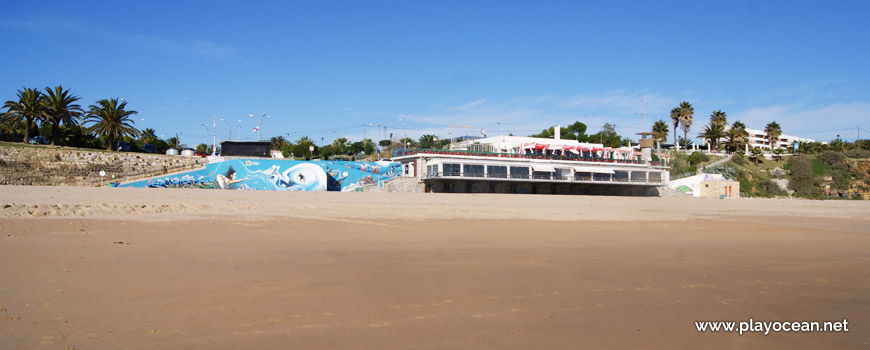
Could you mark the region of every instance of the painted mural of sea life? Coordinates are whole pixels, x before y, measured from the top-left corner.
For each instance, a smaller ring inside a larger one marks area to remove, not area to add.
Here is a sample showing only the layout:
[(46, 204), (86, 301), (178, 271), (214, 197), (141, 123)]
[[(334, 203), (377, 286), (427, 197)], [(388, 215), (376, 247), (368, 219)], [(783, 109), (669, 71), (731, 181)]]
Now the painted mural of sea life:
[(401, 164), (389, 162), (319, 161), (302, 161), (271, 159), (234, 159), (209, 164), (203, 169), (120, 185), (120, 187), (183, 188), (204, 188), (246, 190), (316, 191), (354, 191), (362, 187), (391, 179), (401, 174)]
[(687, 194), (693, 194), (693, 190), (689, 187), (685, 185), (682, 185), (678, 187), (677, 186), (676, 190)]

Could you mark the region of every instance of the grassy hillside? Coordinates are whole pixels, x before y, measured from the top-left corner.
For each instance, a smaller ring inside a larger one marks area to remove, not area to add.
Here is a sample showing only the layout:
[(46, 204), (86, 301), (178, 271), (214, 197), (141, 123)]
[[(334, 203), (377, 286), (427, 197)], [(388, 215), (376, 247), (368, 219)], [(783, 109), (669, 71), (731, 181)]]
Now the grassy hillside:
[[(784, 157), (781, 161), (767, 159), (751, 160), (736, 154), (731, 161), (715, 169), (706, 169), (710, 173), (722, 173), (740, 182), (742, 195), (749, 197), (789, 197), (816, 199), (865, 199), (870, 197), (870, 152), (862, 150), (852, 150), (844, 152), (827, 151), (817, 154), (808, 154)], [(830, 197), (826, 190), (826, 186), (830, 186)]]

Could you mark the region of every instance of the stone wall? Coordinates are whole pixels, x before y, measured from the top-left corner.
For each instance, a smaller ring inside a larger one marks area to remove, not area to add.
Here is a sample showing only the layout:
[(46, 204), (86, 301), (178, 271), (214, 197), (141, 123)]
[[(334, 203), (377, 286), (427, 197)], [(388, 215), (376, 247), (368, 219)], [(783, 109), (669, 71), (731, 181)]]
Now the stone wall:
[(97, 151), (57, 147), (18, 147), (0, 146), (0, 185), (50, 185), (73, 186), (99, 186), (101, 182), (99, 174), (101, 170), (106, 172), (106, 176), (102, 179), (102, 183), (125, 182), (180, 171), (203, 167), (207, 162), (205, 158), (138, 153)]

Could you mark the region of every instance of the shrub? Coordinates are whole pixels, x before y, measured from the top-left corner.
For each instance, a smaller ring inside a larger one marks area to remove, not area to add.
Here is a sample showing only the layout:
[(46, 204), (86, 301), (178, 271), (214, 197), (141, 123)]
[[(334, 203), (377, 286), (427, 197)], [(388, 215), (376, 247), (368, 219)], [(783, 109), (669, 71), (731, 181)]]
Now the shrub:
[(869, 151), (862, 149), (852, 149), (845, 151), (845, 156), (851, 158), (870, 158), (870, 151)]
[(831, 168), (821, 160), (817, 159), (812, 159), (811, 164), (812, 170), (815, 175), (826, 175), (831, 172)]
[(761, 182), (760, 186), (764, 191), (773, 196), (786, 196), (787, 192), (782, 189), (776, 182), (771, 179)]
[(734, 154), (731, 159), (731, 161), (737, 165), (745, 165), (746, 163), (745, 157), (741, 154)]
[(794, 190), (796, 195), (809, 196), (816, 194), (817, 190), (814, 186), (815, 182), (815, 176), (812, 163), (808, 157), (804, 156), (796, 156), (798, 157), (793, 157), (789, 160), (790, 174), (790, 180), (788, 185), (789, 189)]
[(696, 165), (703, 162), (709, 161), (709, 156), (701, 152), (693, 152), (692, 154), (688, 156), (688, 160), (689, 164), (694, 165)]
[(826, 151), (821, 153), (817, 158), (822, 161), (829, 166), (838, 163), (843, 162), (845, 158), (844, 154), (840, 152), (832, 151)]

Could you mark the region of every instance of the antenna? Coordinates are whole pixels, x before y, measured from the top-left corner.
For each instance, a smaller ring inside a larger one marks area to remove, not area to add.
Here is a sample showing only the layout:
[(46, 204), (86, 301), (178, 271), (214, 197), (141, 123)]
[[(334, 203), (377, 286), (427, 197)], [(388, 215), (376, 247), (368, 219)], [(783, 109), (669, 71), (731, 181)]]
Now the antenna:
[(641, 119), (641, 132), (645, 131), (644, 130), (644, 118), (646, 115), (645, 113), (644, 115), (643, 99), (641, 99), (641, 112), (639, 113), (635, 113), (636, 115), (640, 115)]

